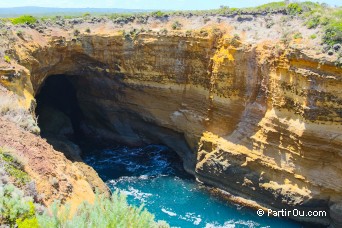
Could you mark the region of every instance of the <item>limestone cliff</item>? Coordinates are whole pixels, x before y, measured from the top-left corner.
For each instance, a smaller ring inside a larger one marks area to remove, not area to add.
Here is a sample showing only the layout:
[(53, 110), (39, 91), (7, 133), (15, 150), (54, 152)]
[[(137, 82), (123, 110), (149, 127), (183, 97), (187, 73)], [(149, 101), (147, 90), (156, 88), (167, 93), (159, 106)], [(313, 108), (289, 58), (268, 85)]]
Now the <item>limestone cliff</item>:
[(251, 44), (231, 34), (203, 36), (199, 33), (189, 36), (173, 34), (165, 35), (140, 34), (135, 37), (126, 37), (120, 32), (99, 33), (95, 34), (81, 34), (76, 38), (66, 35), (45, 37), (35, 34), (41, 41), (16, 45), (15, 50), (19, 60), (16, 70), (21, 76), (15, 77), (6, 71), (10, 76), (1, 81), (6, 87), (26, 97), (29, 109), (35, 106), (34, 99), (48, 76), (62, 74), (70, 76), (70, 80), (76, 89), (80, 106), (85, 117), (84, 131), (93, 136), (112, 139), (135, 145), (151, 142), (164, 144), (174, 149), (183, 159), (185, 168), (199, 180), (252, 200), (267, 208), (300, 208), (330, 211), (330, 216), (322, 218), (306, 217), (307, 221), (328, 225), (331, 220), (337, 226), (341, 224), (342, 184), (342, 70), (328, 60), (324, 61), (302, 49), (290, 48), (280, 43), (265, 42)]

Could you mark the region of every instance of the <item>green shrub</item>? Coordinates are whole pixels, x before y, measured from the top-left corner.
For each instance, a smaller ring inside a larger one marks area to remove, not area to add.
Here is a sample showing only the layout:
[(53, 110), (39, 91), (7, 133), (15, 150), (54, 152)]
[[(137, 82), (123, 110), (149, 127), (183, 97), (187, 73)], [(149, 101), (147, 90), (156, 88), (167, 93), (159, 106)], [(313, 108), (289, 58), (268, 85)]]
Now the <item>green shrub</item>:
[(73, 33), (74, 33), (74, 36), (78, 36), (80, 33), (81, 32), (77, 29), (75, 29)]
[(163, 17), (164, 15), (165, 14), (161, 11), (154, 11), (156, 12), (152, 12), (151, 15), (151, 16), (156, 17)]
[(192, 31), (191, 30), (187, 30), (185, 34), (186, 34), (187, 37), (190, 37), (192, 35)]
[(182, 25), (179, 21), (175, 21), (172, 25), (172, 29), (175, 30), (177, 30), (181, 29)]
[(67, 15), (63, 16), (64, 19), (71, 19), (75, 18), (75, 16)]
[(323, 42), (329, 45), (333, 45), (337, 43), (342, 43), (342, 25), (341, 21), (335, 21), (326, 26), (324, 35), (323, 36)]
[(325, 17), (321, 17), (320, 22), (321, 25), (325, 26), (329, 24), (331, 20), (330, 18), (323, 16)]
[(325, 32), (323, 36), (323, 42), (331, 46), (338, 43), (342, 43), (342, 9), (340, 8), (332, 12), (330, 16), (327, 20), (327, 22), (325, 26)]
[(32, 198), (29, 197), (25, 197), (22, 191), (11, 184), (7, 184), (5, 185), (0, 182), (0, 223), (12, 227), (17, 227), (21, 228), (27, 227), (34, 228), (38, 227), (38, 222), (35, 215), (35, 207)]
[(23, 31), (20, 30), (16, 32), (17, 36), (22, 36), (23, 35)]
[(294, 39), (298, 39), (303, 38), (302, 34), (299, 32), (298, 32), (294, 34), (293, 37)]
[(305, 25), (308, 26), (306, 27), (310, 29), (315, 28), (319, 26), (321, 21), (321, 17), (320, 15), (316, 15), (312, 17), (307, 21), (306, 20)]
[(25, 213), (21, 215), (17, 220), (16, 218), (16, 223), (18, 226), (18, 228), (37, 228), (39, 227), (38, 222), (36, 215), (35, 206), (33, 203), (34, 202), (29, 201), (28, 203), (29, 207), (29, 210)]
[(7, 55), (5, 55), (4, 58), (5, 62), (10, 63), (11, 61), (10, 57)]
[(229, 9), (231, 13), (238, 12), (239, 10), (239, 8), (231, 8)]
[(1, 148), (0, 149), (0, 160), (5, 162), (4, 167), (5, 171), (12, 177), (14, 178), (14, 183), (18, 186), (23, 186), (27, 184), (30, 180), (30, 179), (27, 173), (23, 171), (23, 167), (21, 163), (18, 160), (8, 153), (7, 153), (5, 149)]
[(302, 7), (297, 3), (291, 3), (287, 6), (287, 10), (288, 14), (293, 15), (301, 14), (303, 11)]
[(268, 28), (268, 29), (272, 27), (275, 23), (273, 20), (268, 20), (266, 23), (266, 28)]
[(310, 39), (316, 39), (317, 37), (317, 35), (316, 34), (312, 34), (310, 37)]
[(15, 18), (10, 19), (12, 23), (13, 24), (32, 24), (36, 23), (37, 19), (35, 17), (28, 15), (25, 15)]
[(92, 204), (86, 202), (81, 205), (72, 218), (70, 215), (70, 206), (62, 207), (62, 209), (58, 210), (62, 206), (58, 203), (53, 204), (51, 209), (52, 215), (45, 213), (42, 215), (37, 215), (40, 227), (63, 227), (67, 228), (82, 227), (97, 227), (101, 228), (128, 227), (140, 228), (151, 227), (170, 227), (164, 222), (154, 222), (154, 216), (145, 210), (142, 206), (138, 208), (128, 205), (125, 196), (116, 192), (109, 198), (98, 196), (93, 204)]
[(84, 31), (87, 33), (90, 33), (91, 32), (90, 28), (88, 28)]

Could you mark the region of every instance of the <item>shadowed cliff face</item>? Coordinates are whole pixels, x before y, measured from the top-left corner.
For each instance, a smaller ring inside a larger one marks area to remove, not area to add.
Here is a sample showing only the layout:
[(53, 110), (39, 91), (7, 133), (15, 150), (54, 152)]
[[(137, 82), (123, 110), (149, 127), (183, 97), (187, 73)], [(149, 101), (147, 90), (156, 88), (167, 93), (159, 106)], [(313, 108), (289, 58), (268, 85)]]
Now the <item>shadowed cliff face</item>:
[(331, 215), (321, 218), (293, 218), (327, 225), (331, 220), (338, 225), (342, 222), (339, 216), (342, 200), (342, 114), (341, 69), (328, 62), (322, 63), (300, 51), (265, 43), (253, 46), (243, 43), (231, 36), (200, 38), (202, 37), (156, 36), (143, 34), (132, 39), (126, 39), (121, 35), (85, 35), (76, 40), (68, 40), (62, 37), (52, 39), (48, 44), (23, 52), (21, 63), (27, 70), (21, 81), (30, 81), (26, 85), (33, 94), (37, 93), (48, 76), (60, 74), (69, 75), (73, 85), (77, 90), (77, 99), (86, 123), (82, 130), (88, 135), (117, 140), (135, 145), (153, 142), (167, 145), (176, 151), (182, 158), (187, 171), (194, 174), (199, 180), (253, 200), (269, 208), (302, 208), (328, 211)]

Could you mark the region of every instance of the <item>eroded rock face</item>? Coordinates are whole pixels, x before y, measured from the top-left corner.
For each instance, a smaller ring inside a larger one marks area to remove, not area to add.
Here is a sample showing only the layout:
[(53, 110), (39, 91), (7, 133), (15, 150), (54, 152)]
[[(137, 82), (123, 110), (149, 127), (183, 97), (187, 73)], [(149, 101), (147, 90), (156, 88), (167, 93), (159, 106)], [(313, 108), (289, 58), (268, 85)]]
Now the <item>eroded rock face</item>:
[[(45, 43), (30, 49), (18, 51), (21, 63), (25, 68), (21, 81), (34, 96), (48, 76), (60, 74), (71, 75), (70, 79), (77, 90), (79, 102), (87, 124), (86, 130), (89, 134), (137, 145), (145, 142), (162, 143), (174, 149), (183, 159), (186, 170), (194, 174), (199, 180), (254, 200), (268, 208), (296, 208), (332, 210), (331, 217), (337, 225), (336, 212), (342, 199), (342, 84), (341, 80), (342, 70), (329, 62), (323, 62), (301, 51), (263, 43), (252, 46), (241, 42), (228, 35), (221, 37), (195, 37), (139, 35), (133, 39), (125, 39), (121, 34), (99, 35), (83, 35), (76, 40), (65, 37), (56, 37)], [(305, 221), (330, 224), (329, 216), (321, 218), (300, 218)]]
[(89, 167), (85, 168), (83, 163), (76, 162), (72, 162), (66, 158), (62, 153), (57, 151), (43, 139), (33, 134), (23, 130), (14, 124), (4, 119), (0, 118), (0, 143), (3, 148), (8, 148), (13, 157), (17, 158), (24, 166), (25, 170), (29, 175), (31, 180), (35, 182), (37, 190), (44, 204), (51, 205), (56, 199), (64, 203), (70, 203), (72, 212), (76, 211), (78, 205), (85, 200), (92, 202), (95, 200), (95, 187), (99, 192), (108, 194), (108, 190), (95, 171)]

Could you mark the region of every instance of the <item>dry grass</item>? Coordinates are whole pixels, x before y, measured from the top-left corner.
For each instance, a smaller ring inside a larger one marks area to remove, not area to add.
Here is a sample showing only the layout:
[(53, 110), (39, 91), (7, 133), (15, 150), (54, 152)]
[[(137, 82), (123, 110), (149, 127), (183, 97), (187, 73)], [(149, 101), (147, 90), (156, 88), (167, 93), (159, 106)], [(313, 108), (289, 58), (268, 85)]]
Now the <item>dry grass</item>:
[(40, 134), (40, 130), (37, 124), (37, 119), (30, 112), (19, 105), (19, 96), (15, 95), (16, 94), (11, 93), (2, 87), (1, 89), (0, 87), (0, 117), (2, 117), (9, 121), (16, 123), (18, 125), (24, 129), (36, 134)]

